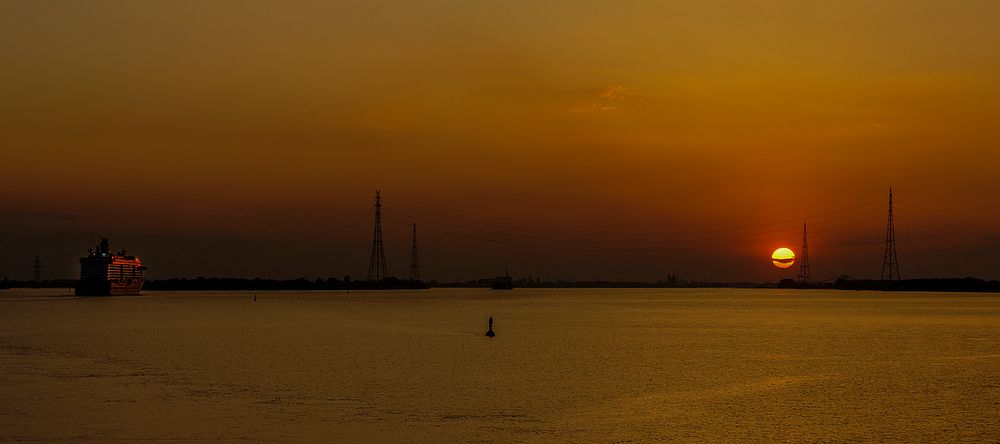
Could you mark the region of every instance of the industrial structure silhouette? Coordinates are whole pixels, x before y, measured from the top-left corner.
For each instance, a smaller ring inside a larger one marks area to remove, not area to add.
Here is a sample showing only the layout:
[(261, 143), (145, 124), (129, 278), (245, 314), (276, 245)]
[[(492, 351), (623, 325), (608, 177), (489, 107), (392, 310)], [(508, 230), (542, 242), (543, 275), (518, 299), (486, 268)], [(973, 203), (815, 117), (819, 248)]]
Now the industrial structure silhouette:
[(418, 260), (417, 243), (416, 223), (413, 223), (412, 228), (412, 241), (409, 270), (409, 279), (412, 281), (420, 281), (420, 269)]
[(373, 239), (371, 255), (367, 277), (367, 281), (380, 281), (388, 277), (387, 267), (383, 247), (381, 218), (382, 216), (382, 209), (380, 191), (376, 189), (375, 202), (375, 219)]
[[(389, 277), (385, 260), (382, 233), (382, 201), (380, 191), (376, 189), (374, 229), (367, 281), (379, 281)], [(898, 265), (894, 226), (893, 191), (890, 186), (888, 208), (888, 217), (882, 270), (880, 280), (887, 281), (901, 280)], [(812, 272), (809, 251), (807, 222), (802, 224), (802, 244), (799, 257), (798, 283), (809, 284), (812, 280)], [(412, 223), (412, 235), (408, 279), (412, 281), (420, 281), (420, 276), (416, 232), (416, 223)], [(499, 228), (515, 228), (520, 231), (526, 229), (482, 222), (489, 230), (489, 237), (462, 235), (464, 237), (500, 243), (509, 243), (494, 237), (503, 234), (495, 230)], [(428, 212), (415, 208), (410, 208), (389, 203), (393, 206), (417, 213), (426, 213), (434, 217), (448, 219), (447, 227), (452, 228), (460, 227), (462, 223), (476, 223), (471, 221)], [(545, 241), (563, 241), (562, 239), (517, 233), (511, 237)], [(681, 250), (686, 248), (671, 248), (649, 248), (643, 249), (650, 251), (662, 251)], [(431, 228), (432, 230), (446, 234), (457, 234), (451, 231)], [(589, 249), (579, 246), (567, 245), (563, 247), (573, 249)], [(610, 249), (590, 249), (598, 251), (619, 251), (610, 247)], [(876, 202), (871, 202), (857, 207), (867, 206)], [(842, 211), (834, 211), (826, 214), (838, 213)], [(404, 216), (413, 214), (399, 213)], [(435, 220), (431, 224), (442, 222)]]
[(893, 192), (890, 186), (889, 197), (888, 218), (883, 261), (881, 275), (881, 280), (886, 281), (892, 281), (901, 279), (899, 271), (896, 249), (893, 214)]
[(798, 277), (800, 282), (805, 283), (809, 282), (811, 278), (810, 264), (809, 259), (808, 251), (807, 232), (806, 223), (803, 223), (803, 233), (802, 246), (800, 254), (800, 264), (799, 275)]

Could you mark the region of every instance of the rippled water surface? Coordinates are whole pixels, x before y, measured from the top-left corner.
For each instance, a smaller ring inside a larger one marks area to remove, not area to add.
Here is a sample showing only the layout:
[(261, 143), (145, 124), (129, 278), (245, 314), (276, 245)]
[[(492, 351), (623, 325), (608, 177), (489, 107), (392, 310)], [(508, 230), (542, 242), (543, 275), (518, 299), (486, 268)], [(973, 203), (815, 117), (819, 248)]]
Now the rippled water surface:
[[(153, 292), (137, 297), (75, 298), (60, 290), (0, 290), (0, 441), (179, 441), (498, 442), (818, 441), (995, 442), (1000, 438), (1000, 295), (760, 290), (517, 290), (506, 292), (473, 289), (396, 292), (258, 292), (254, 303), (251, 292)], [(488, 316), (495, 317), (497, 338), (483, 338)]]

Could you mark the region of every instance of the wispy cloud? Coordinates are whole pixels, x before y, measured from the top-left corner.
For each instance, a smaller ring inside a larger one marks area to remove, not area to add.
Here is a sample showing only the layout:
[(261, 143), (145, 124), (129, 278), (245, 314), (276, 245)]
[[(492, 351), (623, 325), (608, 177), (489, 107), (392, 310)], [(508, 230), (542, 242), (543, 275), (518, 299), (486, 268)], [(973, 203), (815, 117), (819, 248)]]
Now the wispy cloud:
[(624, 103), (636, 100), (636, 96), (622, 85), (610, 85), (587, 93), (587, 103), (570, 107), (568, 112), (579, 113), (618, 111)]
[(568, 110), (571, 112), (578, 113), (595, 112), (599, 112), (614, 111), (618, 109), (617, 107), (608, 105), (602, 105), (598, 103), (591, 103), (584, 106), (573, 107)]
[(611, 101), (616, 100), (623, 100), (629, 98), (632, 94), (620, 85), (612, 85), (593, 93), (594, 96), (600, 98)]

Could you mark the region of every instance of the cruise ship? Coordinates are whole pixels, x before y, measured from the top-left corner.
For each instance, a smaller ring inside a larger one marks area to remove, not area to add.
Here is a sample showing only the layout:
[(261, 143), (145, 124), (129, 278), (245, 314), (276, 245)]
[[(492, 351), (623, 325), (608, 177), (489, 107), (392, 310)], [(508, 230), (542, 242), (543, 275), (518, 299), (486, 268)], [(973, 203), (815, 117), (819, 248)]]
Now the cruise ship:
[(124, 249), (116, 253), (112, 253), (107, 239), (102, 239), (96, 250), (90, 249), (87, 257), (80, 258), (81, 269), (79, 282), (77, 284), (75, 294), (81, 296), (128, 295), (138, 295), (144, 283), (143, 272), (146, 268), (142, 264), (140, 258), (133, 256), (128, 256)]

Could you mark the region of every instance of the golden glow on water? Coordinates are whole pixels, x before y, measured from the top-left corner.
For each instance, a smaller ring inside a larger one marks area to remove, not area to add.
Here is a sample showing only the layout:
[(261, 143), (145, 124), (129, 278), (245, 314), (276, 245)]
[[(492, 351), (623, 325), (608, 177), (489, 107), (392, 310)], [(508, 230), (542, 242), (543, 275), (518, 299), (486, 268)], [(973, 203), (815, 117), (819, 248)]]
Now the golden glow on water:
[(775, 266), (783, 269), (791, 267), (794, 263), (795, 255), (791, 249), (782, 246), (774, 251), (771, 256), (772, 261)]
[[(993, 442), (1000, 433), (1000, 295), (733, 289), (514, 290), (503, 294), (477, 289), (407, 292), (259, 292), (255, 303), (250, 292), (152, 293), (138, 297), (70, 298), (64, 291), (0, 290), (0, 442), (239, 441), (324, 442), (335, 436), (338, 442), (791, 442)], [(494, 317), (496, 338), (483, 338), (489, 316)]]

